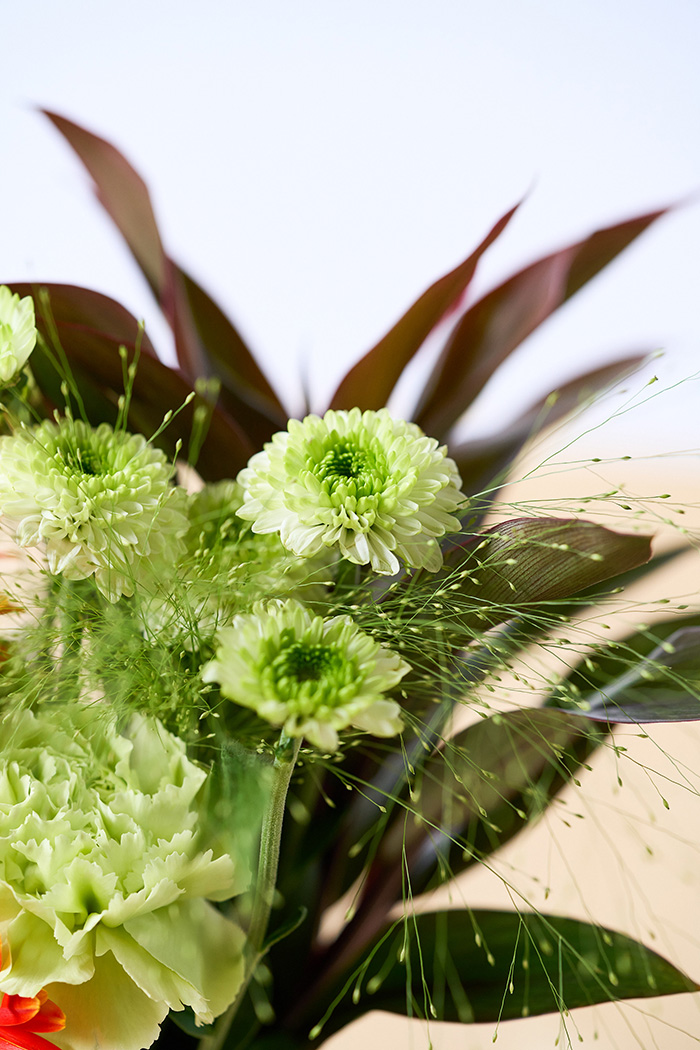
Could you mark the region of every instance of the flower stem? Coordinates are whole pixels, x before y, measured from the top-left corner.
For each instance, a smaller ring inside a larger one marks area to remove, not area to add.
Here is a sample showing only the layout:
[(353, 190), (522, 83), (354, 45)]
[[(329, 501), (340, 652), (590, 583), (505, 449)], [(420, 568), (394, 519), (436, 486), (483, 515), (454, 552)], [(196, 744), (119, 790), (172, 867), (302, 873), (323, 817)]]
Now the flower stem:
[(232, 1023), (257, 966), (265, 954), (264, 943), (274, 898), (279, 860), (281, 836), (289, 784), (297, 761), (301, 740), (288, 737), (283, 729), (275, 751), (271, 791), (262, 824), (259, 859), (252, 912), (246, 940), (247, 961), (245, 978), (234, 1001), (226, 1012), (217, 1022), (214, 1033), (200, 1041), (200, 1050), (222, 1050)]

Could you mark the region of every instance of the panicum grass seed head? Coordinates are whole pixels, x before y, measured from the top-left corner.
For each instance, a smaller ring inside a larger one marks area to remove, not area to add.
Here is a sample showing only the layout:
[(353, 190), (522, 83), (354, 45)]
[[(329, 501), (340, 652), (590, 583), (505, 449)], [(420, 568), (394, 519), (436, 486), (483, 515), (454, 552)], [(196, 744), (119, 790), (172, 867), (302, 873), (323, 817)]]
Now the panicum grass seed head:
[(236, 514), (243, 503), (243, 492), (238, 482), (226, 480), (208, 485), (191, 497), (187, 509), (189, 527), (184, 537), (184, 551), (180, 560), (172, 565), (172, 573), (162, 577), (152, 596), (143, 599), (141, 613), (150, 631), (164, 630), (170, 638), (189, 650), (208, 644), (217, 630), (229, 622), (234, 614), (249, 610), (254, 602), (265, 597), (295, 597), (307, 601), (324, 598), (330, 554), (312, 558), (300, 558), (286, 549), (275, 534), (258, 535)]

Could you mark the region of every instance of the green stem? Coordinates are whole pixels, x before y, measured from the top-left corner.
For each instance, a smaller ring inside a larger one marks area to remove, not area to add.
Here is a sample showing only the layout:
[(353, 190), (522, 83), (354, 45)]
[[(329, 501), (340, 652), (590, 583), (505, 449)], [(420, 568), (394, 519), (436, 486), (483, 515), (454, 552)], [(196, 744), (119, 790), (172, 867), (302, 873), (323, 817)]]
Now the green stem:
[(219, 1050), (223, 1047), (235, 1016), (244, 997), (254, 972), (265, 953), (263, 948), (274, 897), (278, 871), (281, 836), (289, 784), (297, 761), (301, 740), (288, 737), (283, 730), (275, 752), (272, 786), (262, 826), (259, 859), (252, 913), (246, 941), (247, 962), (245, 978), (234, 1001), (226, 1012), (217, 1022), (214, 1033), (200, 1041), (199, 1050)]

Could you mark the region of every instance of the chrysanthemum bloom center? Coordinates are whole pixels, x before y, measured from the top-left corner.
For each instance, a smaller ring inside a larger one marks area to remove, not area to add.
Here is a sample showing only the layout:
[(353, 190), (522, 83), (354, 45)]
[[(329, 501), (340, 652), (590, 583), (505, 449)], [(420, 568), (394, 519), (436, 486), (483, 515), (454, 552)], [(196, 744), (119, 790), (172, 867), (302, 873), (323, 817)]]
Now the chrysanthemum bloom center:
[(309, 714), (316, 712), (325, 707), (333, 708), (342, 704), (357, 691), (358, 670), (355, 660), (349, 657), (336, 646), (320, 643), (307, 638), (296, 638), (292, 629), (283, 630), (279, 643), (269, 644), (261, 668), (261, 677), (267, 684), (267, 691), (275, 699), (294, 706), (295, 710)]
[(377, 466), (376, 458), (370, 451), (356, 447), (351, 443), (342, 443), (330, 449), (315, 467), (315, 472), (318, 477), (322, 478), (332, 486), (340, 482), (351, 479), (356, 480), (361, 480), (376, 472)]
[(73, 470), (88, 476), (100, 476), (107, 473), (108, 469), (102, 457), (94, 450), (88, 447), (75, 449), (70, 448), (65, 451), (64, 456), (66, 464)]
[(287, 686), (294, 683), (316, 682), (339, 669), (342, 659), (335, 649), (324, 645), (295, 642), (282, 650), (272, 664), (273, 673), (277, 683)]

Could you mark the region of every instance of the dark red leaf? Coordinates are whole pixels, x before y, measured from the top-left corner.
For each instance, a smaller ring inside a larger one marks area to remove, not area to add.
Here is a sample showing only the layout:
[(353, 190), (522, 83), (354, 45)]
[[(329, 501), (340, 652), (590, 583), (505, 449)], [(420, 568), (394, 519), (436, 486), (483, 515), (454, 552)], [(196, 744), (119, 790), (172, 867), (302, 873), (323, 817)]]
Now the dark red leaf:
[[(50, 350), (46, 353), (39, 344), (31, 356), (31, 366), (39, 387), (52, 406), (62, 408), (66, 402), (60, 386), (64, 376), (54, 362), (57, 351), (64, 351), (77, 395), (71, 398), (75, 412), (82, 413), (93, 426), (103, 422), (115, 423), (118, 410), (118, 398), (124, 392), (123, 364), (119, 354), (120, 345), (127, 349), (127, 363), (133, 361), (136, 346), (140, 344), (142, 349), (134, 382), (128, 422), (129, 427), (149, 437), (158, 429), (166, 412), (178, 410), (193, 388), (189, 379), (161, 363), (135, 318), (117, 302), (97, 292), (73, 286), (52, 284), (38, 285), (17, 283), (9, 285), (14, 293), (34, 296), (38, 331)], [(219, 408), (212, 412), (208, 436), (197, 463), (199, 471), (209, 480), (234, 476), (255, 450), (235, 423)], [(172, 455), (179, 438), (186, 453), (191, 431), (196, 400), (172, 420), (157, 442)]]
[(362, 409), (378, 409), (385, 405), (402, 372), (434, 328), (449, 312), (457, 307), (475, 272), (480, 257), (505, 228), (517, 209), (517, 205), (500, 219), (473, 253), (455, 269), (441, 278), (428, 288), (391, 329), (343, 378), (331, 401), (331, 407), (335, 409), (349, 409), (356, 406)]
[(122, 154), (107, 141), (57, 114), (44, 110), (45, 114), (73, 148), (94, 180), (98, 198), (114, 221), (143, 272), (174, 334), (179, 365), (192, 384), (196, 378), (215, 375), (222, 381), (227, 409), (250, 435), (255, 449), (286, 421), (286, 414), (272, 388), (237, 330), (210, 297), (164, 251), (146, 184)]
[(426, 433), (442, 439), (471, 404), (504, 360), (546, 319), (668, 209), (661, 209), (596, 232), (584, 240), (539, 260), (491, 291), (468, 310), (456, 324), (420, 398), (413, 417)]
[(451, 565), (467, 572), (463, 587), (474, 603), (474, 618), (490, 625), (503, 622), (513, 616), (527, 614), (529, 605), (568, 597), (647, 562), (651, 556), (650, 537), (613, 532), (595, 523), (573, 519), (541, 518), (520, 518), (506, 521), (474, 536), (466, 547), (450, 553), (446, 560)]

